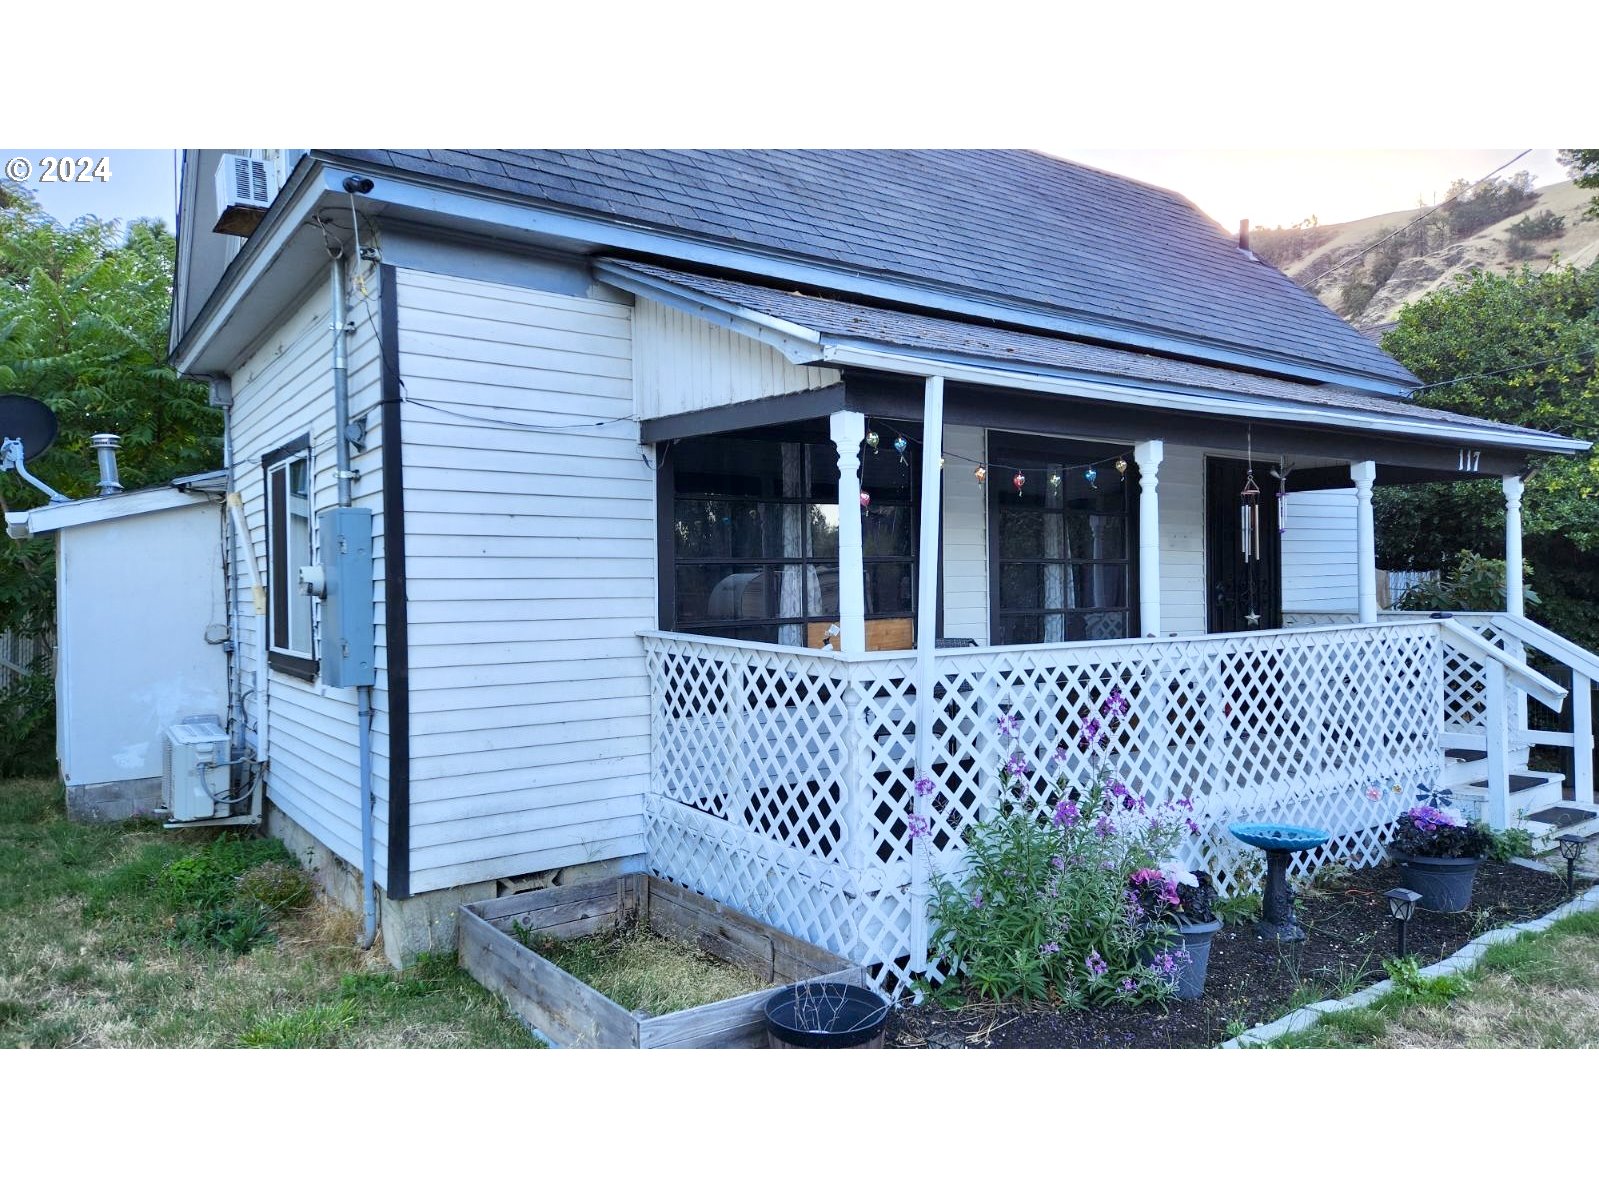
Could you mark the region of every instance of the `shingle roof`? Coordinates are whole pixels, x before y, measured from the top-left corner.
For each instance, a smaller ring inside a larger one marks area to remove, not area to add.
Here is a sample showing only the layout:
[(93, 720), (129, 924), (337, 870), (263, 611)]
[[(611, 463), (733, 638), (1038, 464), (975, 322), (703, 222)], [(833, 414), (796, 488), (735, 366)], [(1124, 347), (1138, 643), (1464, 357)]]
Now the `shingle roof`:
[(1247, 255), (1211, 219), (1173, 192), (1027, 150), (343, 150), (333, 155), (511, 193), (543, 205), (598, 214), (888, 278), (910, 280), (1019, 305), (1017, 323), (1028, 324), (1028, 307), (1311, 363), (1409, 386), (1417, 382), (1404, 368), (1274, 268)]
[(785, 321), (821, 335), (823, 343), (860, 342), (930, 355), (951, 354), (992, 360), (995, 365), (1038, 366), (1189, 390), (1300, 403), (1319, 407), (1424, 420), (1445, 432), (1453, 426), (1536, 436), (1537, 432), (1466, 415), (1425, 408), (1341, 387), (1305, 383), (1050, 336), (906, 312), (698, 274), (625, 259), (603, 259), (599, 262), (741, 309)]

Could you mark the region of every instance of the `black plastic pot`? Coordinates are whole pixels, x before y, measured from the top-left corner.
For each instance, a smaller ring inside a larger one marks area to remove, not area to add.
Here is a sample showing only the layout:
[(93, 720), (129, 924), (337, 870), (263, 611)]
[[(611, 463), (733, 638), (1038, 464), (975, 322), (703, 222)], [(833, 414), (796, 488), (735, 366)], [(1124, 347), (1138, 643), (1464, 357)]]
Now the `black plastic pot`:
[(1464, 911), (1469, 906), (1475, 878), (1481, 858), (1451, 858), (1411, 857), (1400, 860), (1402, 886), (1420, 893), (1418, 906), (1428, 911), (1450, 913)]
[(765, 1013), (769, 1048), (881, 1048), (890, 1007), (884, 998), (862, 987), (840, 983), (817, 982), (796, 984), (785, 988), (766, 1002)]

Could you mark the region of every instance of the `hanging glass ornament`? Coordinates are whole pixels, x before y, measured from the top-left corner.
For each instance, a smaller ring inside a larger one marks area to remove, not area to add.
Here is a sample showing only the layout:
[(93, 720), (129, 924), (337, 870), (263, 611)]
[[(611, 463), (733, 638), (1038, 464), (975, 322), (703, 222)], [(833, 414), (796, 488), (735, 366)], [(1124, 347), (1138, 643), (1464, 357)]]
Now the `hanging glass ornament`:
[(863, 510), (869, 508), (870, 502), (870, 494), (864, 490), (860, 492), (860, 505)]
[(1089, 467), (1084, 474), (1085, 479), (1091, 487), (1097, 489), (1097, 472), (1093, 467)]
[(1025, 475), (1019, 470), (1013, 477), (1012, 482), (1018, 495), (1022, 494), (1023, 489), (1025, 482)]
[(1129, 465), (1124, 457), (1118, 457), (1115, 462), (1114, 465), (1119, 475), (1125, 477)]
[(942, 456), (939, 461), (939, 467), (942, 471), (945, 467), (945, 460)]
[(880, 436), (875, 430), (871, 430), (866, 434), (865, 441), (866, 445), (875, 453), (877, 452), (880, 444)]
[(905, 455), (909, 444), (907, 439), (902, 435), (897, 437), (893, 443), (893, 448), (899, 456), (900, 463), (903, 465), (908, 465)]
[(974, 471), (974, 475), (976, 482), (980, 485), (984, 483), (988, 472), (984, 466), (978, 466)]
[(1059, 492), (1063, 481), (1062, 476), (1057, 472), (1052, 472), (1049, 477), (1048, 482), (1050, 488), (1052, 492)]

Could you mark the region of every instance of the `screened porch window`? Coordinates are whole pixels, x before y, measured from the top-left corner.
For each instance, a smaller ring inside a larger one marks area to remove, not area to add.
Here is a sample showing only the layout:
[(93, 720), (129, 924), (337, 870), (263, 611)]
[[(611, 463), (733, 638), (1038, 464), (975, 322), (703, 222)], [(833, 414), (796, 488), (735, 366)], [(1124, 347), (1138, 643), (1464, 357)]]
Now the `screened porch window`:
[[(819, 644), (823, 629), (838, 620), (838, 477), (836, 451), (831, 442), (708, 436), (674, 443), (668, 455), (672, 472), (671, 560), (662, 569), (672, 580), (671, 614), (675, 630), (798, 646)], [(914, 449), (903, 462), (886, 444), (876, 453), (862, 449), (862, 488), (872, 498), (862, 514), (867, 618), (908, 617), (913, 613), (915, 521), (913, 488), (916, 472)]]
[[(1135, 636), (1136, 584), (1132, 567), (1137, 479), (1129, 451), (1125, 477), (1109, 463), (1100, 463), (1091, 482), (1082, 464), (1116, 453), (1116, 447), (1038, 439), (991, 439), (990, 459), (1007, 467), (992, 473), (991, 518), (993, 629), (994, 644), (1021, 644), (1111, 639)], [(1026, 481), (1020, 494), (1009, 484), (1008, 471), (1022, 466)], [(1050, 477), (1059, 475), (1059, 486), (1051, 486)]]

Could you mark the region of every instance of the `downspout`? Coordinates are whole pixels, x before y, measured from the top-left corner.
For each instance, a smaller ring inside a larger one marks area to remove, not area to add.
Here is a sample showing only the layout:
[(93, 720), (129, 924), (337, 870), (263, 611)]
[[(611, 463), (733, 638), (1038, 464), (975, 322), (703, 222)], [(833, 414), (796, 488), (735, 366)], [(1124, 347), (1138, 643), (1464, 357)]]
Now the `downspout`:
[[(332, 294), (333, 378), (337, 505), (345, 509), (352, 506), (351, 468), (349, 446), (348, 346), (349, 322), (345, 301), (345, 279), (344, 258), (342, 253), (330, 263), (330, 282)], [(374, 816), (371, 776), (372, 687), (357, 686), (358, 793), (361, 827), (363, 913), (363, 930), (360, 949), (369, 949), (374, 944), (377, 931)]]

